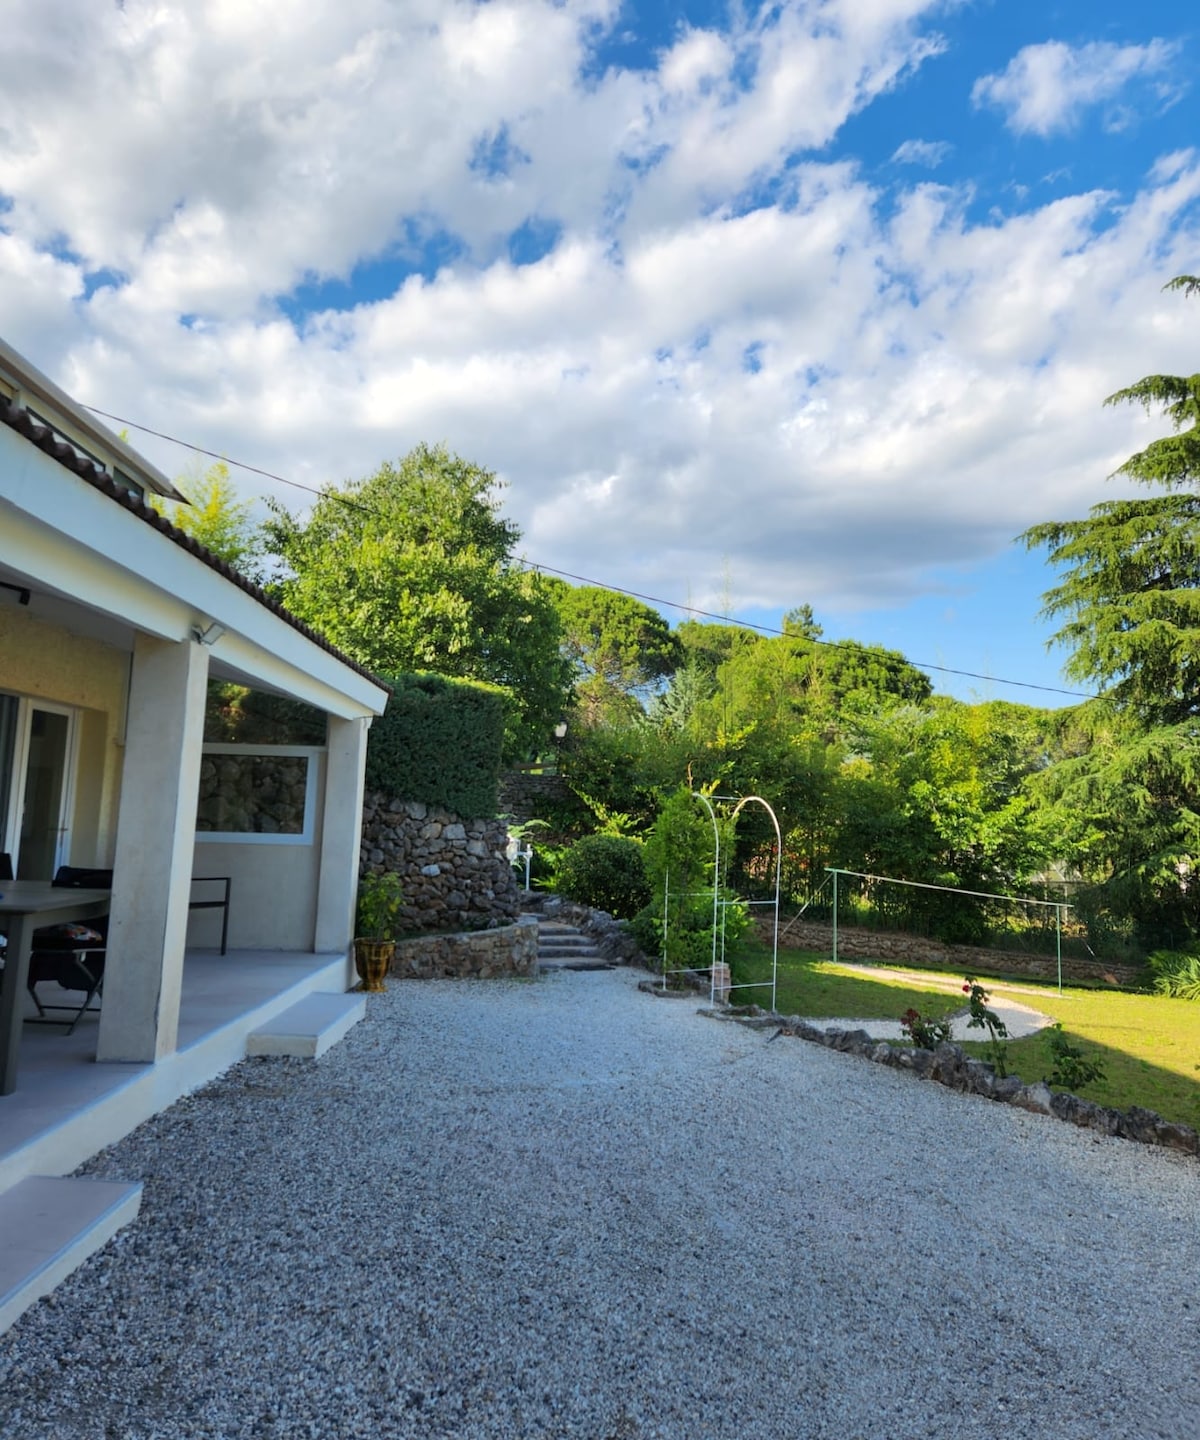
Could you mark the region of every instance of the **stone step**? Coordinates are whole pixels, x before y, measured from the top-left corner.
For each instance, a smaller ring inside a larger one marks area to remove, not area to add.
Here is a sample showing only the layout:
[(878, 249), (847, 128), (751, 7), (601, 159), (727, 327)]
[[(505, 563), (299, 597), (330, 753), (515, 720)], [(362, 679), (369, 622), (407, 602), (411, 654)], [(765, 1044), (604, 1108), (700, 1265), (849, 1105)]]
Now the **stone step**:
[(561, 951), (591, 951), (596, 948), (591, 940), (581, 935), (569, 936), (558, 936), (546, 937), (539, 935), (538, 939), (539, 953), (545, 953), (552, 950)]
[(10, 1327), (31, 1305), (51, 1291), (139, 1213), (142, 1184), (72, 1177), (28, 1176), (0, 1195), (0, 1334)]
[(579, 929), (564, 922), (538, 919), (538, 952), (540, 969), (590, 971), (614, 968), (611, 963)]
[(247, 1036), (246, 1056), (288, 1056), (316, 1059), (343, 1038), (352, 1027), (366, 1016), (366, 999), (361, 993), (335, 993), (313, 992)]

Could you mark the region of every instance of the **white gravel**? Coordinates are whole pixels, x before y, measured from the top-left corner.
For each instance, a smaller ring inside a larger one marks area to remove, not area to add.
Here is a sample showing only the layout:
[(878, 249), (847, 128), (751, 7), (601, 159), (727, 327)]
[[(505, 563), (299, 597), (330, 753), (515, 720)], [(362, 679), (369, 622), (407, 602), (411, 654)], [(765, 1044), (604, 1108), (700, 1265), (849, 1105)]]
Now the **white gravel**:
[(1200, 1163), (1104, 1138), (811, 1045), (700, 1017), (693, 1003), (640, 996), (635, 971), (552, 974), (537, 982), (395, 983), (345, 1042), (319, 1061), (248, 1060), (88, 1164), (88, 1173), (146, 1181), (142, 1218), (0, 1339), (0, 1436), (7, 1440), (493, 1437), (664, 1440), (849, 1439), (1194, 1440), (1199, 1435)]

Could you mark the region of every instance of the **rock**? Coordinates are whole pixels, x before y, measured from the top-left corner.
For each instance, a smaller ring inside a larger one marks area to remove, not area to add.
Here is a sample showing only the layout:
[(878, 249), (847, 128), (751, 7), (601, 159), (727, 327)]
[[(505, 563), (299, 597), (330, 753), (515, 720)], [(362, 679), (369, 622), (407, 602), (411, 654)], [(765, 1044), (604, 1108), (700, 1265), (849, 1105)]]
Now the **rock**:
[(1012, 1096), (1011, 1103), (1018, 1107), (1034, 1113), (1052, 1114), (1052, 1095), (1047, 1085), (1043, 1082), (1037, 1082), (1032, 1085), (1024, 1085)]

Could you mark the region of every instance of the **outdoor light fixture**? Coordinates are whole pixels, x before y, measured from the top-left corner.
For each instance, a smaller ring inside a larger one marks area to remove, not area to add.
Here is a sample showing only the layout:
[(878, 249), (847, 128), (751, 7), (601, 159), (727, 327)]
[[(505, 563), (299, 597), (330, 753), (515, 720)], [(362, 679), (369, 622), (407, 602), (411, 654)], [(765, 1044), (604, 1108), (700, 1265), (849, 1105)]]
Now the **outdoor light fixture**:
[(215, 621), (211, 621), (206, 628), (199, 624), (193, 625), (191, 633), (193, 639), (200, 645), (211, 648), (226, 633), (226, 627)]

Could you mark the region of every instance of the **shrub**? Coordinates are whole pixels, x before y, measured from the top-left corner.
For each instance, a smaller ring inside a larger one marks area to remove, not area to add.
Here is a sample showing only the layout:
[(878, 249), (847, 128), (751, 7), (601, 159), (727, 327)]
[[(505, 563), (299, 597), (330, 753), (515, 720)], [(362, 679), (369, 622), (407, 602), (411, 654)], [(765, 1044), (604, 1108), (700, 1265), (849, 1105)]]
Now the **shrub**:
[(938, 1018), (924, 1017), (914, 1008), (910, 1007), (902, 1016), (900, 1022), (902, 1030), (916, 1046), (934, 1051), (941, 1043), (950, 1041), (952, 1037), (952, 1020), (950, 1016)]
[(1159, 950), (1151, 953), (1148, 958), (1150, 967), (1154, 977), (1154, 989), (1159, 994), (1176, 998), (1200, 1000), (1200, 954), (1179, 951)]
[(374, 722), (368, 734), (366, 785), (396, 798), (439, 805), (465, 818), (494, 817), (508, 700), (498, 687), (422, 673), (387, 677), (394, 690), (385, 714)]
[(638, 841), (611, 835), (596, 834), (583, 838), (563, 854), (557, 868), (555, 887), (558, 892), (569, 898), (605, 911), (619, 918), (630, 919), (646, 904), (649, 896), (642, 845)]
[(379, 940), (394, 938), (397, 921), (404, 898), (401, 882), (396, 873), (368, 873), (361, 877), (357, 895), (355, 933), (357, 938)]
[(1048, 1044), (1054, 1061), (1051, 1075), (1047, 1079), (1047, 1083), (1073, 1091), (1106, 1078), (1103, 1063), (1089, 1057), (1081, 1047), (1072, 1044), (1067, 1038), (1060, 1021), (1053, 1025)]

